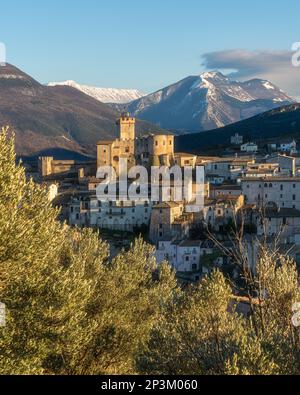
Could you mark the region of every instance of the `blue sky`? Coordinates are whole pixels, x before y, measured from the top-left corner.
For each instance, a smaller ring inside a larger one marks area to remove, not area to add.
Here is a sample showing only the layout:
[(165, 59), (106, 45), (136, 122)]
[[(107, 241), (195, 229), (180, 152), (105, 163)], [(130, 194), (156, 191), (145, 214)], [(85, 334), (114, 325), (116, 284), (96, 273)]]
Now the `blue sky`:
[[(41, 82), (58, 81), (73, 79), (80, 83), (103, 87), (136, 88), (148, 93), (190, 75), (201, 73), (205, 68), (203, 64), (203, 54), (210, 68), (221, 68), (224, 51), (230, 51), (230, 67), (236, 69), (235, 64), (238, 63), (238, 75), (251, 78), (256, 71), (262, 77), (274, 77), (276, 83), (281, 83), (283, 89), (294, 90), (289, 73), (290, 63), (282, 68), (274, 67), (272, 55), (287, 54), (293, 42), (300, 41), (299, 19), (300, 15), (300, 4), (299, 0), (271, 1), (254, 0), (248, 1), (221, 0), (210, 2), (198, 0), (87, 0), (83, 1), (65, 0), (12, 0), (1, 3), (0, 42), (5, 43), (7, 50), (7, 60), (33, 76)], [(256, 63), (265, 62), (263, 55), (267, 50), (272, 57), (267, 67), (256, 68)], [(247, 55), (241, 64), (240, 60), (237, 49), (243, 50)], [(300, 69), (292, 70), (294, 80), (298, 74), (300, 83)], [(246, 63), (252, 58), (250, 70)], [(251, 57), (252, 51), (256, 51), (256, 57)], [(278, 56), (274, 56), (274, 62), (278, 62)]]

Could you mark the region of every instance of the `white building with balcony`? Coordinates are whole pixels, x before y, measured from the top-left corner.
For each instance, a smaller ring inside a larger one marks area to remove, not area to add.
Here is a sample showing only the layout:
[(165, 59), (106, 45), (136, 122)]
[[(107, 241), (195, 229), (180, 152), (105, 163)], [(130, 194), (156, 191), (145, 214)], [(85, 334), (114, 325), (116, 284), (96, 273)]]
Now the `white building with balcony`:
[(128, 231), (130, 232), (137, 228), (145, 226), (149, 226), (151, 217), (151, 202), (147, 200), (131, 202), (132, 201), (116, 201), (104, 202), (100, 201), (94, 196), (86, 196), (84, 197), (77, 197), (73, 199), (69, 207), (69, 224), (73, 226), (98, 228), (103, 229), (124, 231)]

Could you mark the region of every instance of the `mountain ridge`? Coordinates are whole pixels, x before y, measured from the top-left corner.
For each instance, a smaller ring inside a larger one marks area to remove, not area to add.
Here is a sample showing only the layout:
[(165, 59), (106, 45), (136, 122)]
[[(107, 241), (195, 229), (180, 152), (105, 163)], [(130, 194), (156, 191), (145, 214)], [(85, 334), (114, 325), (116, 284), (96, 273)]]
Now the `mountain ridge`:
[[(204, 72), (197, 76), (190, 76), (155, 92), (129, 103), (125, 106), (126, 110), (135, 116), (166, 128), (185, 131), (190, 130), (195, 130), (199, 131), (210, 130), (240, 121), (280, 106), (291, 104), (296, 101), (276, 86), (267, 80), (255, 79), (243, 82), (231, 80), (219, 72)], [(114, 109), (120, 110), (120, 106), (113, 105)]]
[[(14, 66), (9, 64), (0, 68), (0, 126), (8, 125), (15, 131), (16, 139), (16, 150), (18, 155), (32, 155), (43, 150), (60, 148), (85, 154), (94, 154), (96, 142), (101, 139), (111, 139), (116, 137), (115, 121), (119, 114), (115, 110), (78, 90), (72, 87), (62, 86), (49, 87), (41, 84), (30, 76)], [(157, 127), (145, 121), (137, 120), (137, 132), (142, 133), (156, 131)]]
[(136, 89), (125, 89), (105, 88), (95, 87), (87, 85), (78, 84), (78, 83), (72, 80), (68, 80), (61, 82), (52, 82), (48, 83), (48, 87), (61, 86), (69, 86), (75, 88), (92, 97), (98, 100), (103, 103), (109, 103), (126, 104), (130, 102), (138, 99), (146, 95)]
[(195, 153), (204, 152), (208, 148), (216, 147), (224, 145), (228, 147), (231, 145), (230, 140), (231, 136), (237, 133), (243, 136), (246, 143), (251, 140), (255, 142), (263, 140), (275, 140), (285, 138), (297, 139), (300, 140), (300, 103), (294, 103), (289, 105), (274, 109), (245, 120), (240, 121), (234, 124), (217, 129), (204, 132), (192, 133), (179, 136), (176, 137), (176, 149), (184, 152)]

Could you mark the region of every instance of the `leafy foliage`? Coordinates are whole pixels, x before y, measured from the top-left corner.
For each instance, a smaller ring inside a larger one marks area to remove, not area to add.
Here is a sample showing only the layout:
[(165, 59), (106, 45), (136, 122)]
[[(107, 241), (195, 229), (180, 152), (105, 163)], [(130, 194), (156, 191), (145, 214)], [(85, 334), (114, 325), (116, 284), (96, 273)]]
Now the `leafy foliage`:
[(214, 271), (196, 286), (183, 289), (179, 286), (168, 264), (156, 265), (153, 248), (138, 238), (127, 252), (123, 251), (111, 261), (108, 246), (94, 231), (73, 229), (57, 221), (58, 211), (49, 203), (46, 189), (26, 179), (24, 168), (16, 162), (13, 139), (7, 138), (7, 130), (3, 130), (0, 136), (0, 301), (6, 304), (7, 326), (0, 329), (0, 374), (131, 374), (137, 373), (176, 374), (300, 374), (299, 329), (292, 326), (292, 304), (300, 300), (299, 279), (295, 264), (289, 258), (263, 251), (255, 274), (253, 286), (258, 297), (255, 305), (249, 300), (252, 309), (247, 309), (248, 315), (240, 313), (230, 285), (219, 271)]

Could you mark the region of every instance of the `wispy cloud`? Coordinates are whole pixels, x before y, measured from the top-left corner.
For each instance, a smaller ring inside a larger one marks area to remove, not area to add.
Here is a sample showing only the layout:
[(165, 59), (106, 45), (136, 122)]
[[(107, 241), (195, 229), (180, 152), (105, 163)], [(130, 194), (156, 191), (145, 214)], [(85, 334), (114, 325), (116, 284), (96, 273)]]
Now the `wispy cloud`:
[(230, 77), (242, 80), (254, 78), (260, 78), (267, 79), (278, 86), (292, 96), (300, 98), (300, 68), (292, 66), (292, 58), (293, 52), (289, 51), (251, 51), (240, 49), (234, 49), (207, 53), (203, 55), (203, 64), (207, 70), (213, 70), (218, 69), (227, 71)]

